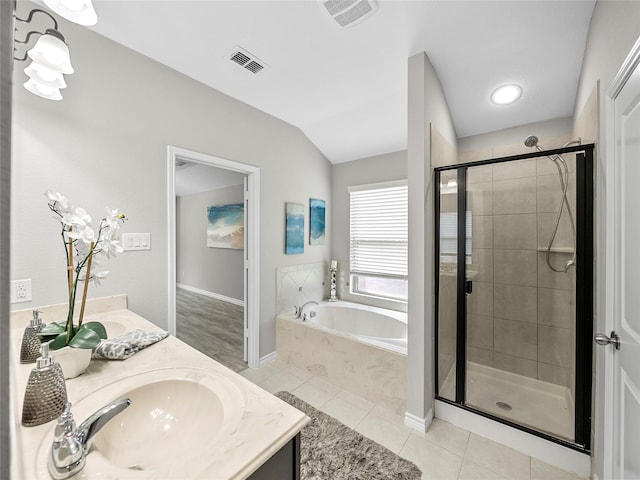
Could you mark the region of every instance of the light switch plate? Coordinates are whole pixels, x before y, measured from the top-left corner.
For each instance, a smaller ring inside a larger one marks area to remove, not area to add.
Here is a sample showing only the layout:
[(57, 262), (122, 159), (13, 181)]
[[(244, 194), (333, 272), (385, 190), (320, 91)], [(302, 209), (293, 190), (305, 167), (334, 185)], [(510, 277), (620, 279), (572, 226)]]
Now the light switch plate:
[(122, 246), (125, 251), (144, 250), (151, 250), (150, 233), (123, 233), (122, 238)]

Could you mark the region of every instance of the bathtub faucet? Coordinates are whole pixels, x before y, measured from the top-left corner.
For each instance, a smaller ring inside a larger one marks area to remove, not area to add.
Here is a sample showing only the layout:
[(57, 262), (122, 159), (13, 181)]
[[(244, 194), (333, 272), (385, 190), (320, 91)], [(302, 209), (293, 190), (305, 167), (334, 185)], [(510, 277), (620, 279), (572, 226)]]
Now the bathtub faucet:
[(307, 320), (306, 319), (306, 313), (303, 317), (303, 311), (306, 306), (310, 304), (313, 304), (318, 305), (318, 302), (316, 301), (311, 300), (303, 304), (302, 306), (298, 307), (294, 307), (295, 309), (295, 314), (297, 319), (303, 318), (303, 321)]

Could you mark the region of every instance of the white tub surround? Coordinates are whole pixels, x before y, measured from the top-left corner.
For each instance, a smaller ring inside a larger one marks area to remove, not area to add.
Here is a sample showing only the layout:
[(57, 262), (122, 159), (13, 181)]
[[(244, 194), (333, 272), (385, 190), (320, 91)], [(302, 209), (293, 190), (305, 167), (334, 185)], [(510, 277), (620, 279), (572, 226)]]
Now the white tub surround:
[[(397, 340), (403, 324), (397, 317), (375, 318), (385, 310), (344, 302), (324, 302), (315, 308), (316, 314), (312, 319), (308, 314), (309, 307), (305, 308), (307, 319), (306, 323), (290, 314), (282, 314), (277, 317), (276, 347), (279, 361), (304, 369), (315, 375), (328, 377), (331, 383), (393, 411), (399, 415), (404, 415), (406, 407), (406, 353), (399, 353), (403, 349), (389, 340)], [(373, 331), (364, 319), (365, 315), (372, 324), (381, 321), (380, 330)], [(394, 314), (403, 315), (398, 312), (390, 312)], [(406, 346), (406, 334), (404, 340)]]
[[(223, 366), (170, 335), (164, 340), (141, 351), (125, 361), (92, 360), (86, 373), (67, 382), (68, 399), (73, 403), (72, 411), (78, 424), (99, 408), (122, 394), (138, 387), (167, 379), (192, 385), (190, 392), (202, 389), (219, 393), (223, 408), (222, 426), (206, 437), (206, 455), (188, 459), (189, 451), (169, 451), (161, 442), (140, 441), (140, 457), (148, 457), (164, 465), (161, 471), (151, 468), (140, 471), (128, 469), (115, 469), (101, 453), (97, 434), (96, 441), (97, 450), (90, 450), (81, 477), (86, 478), (97, 478), (105, 473), (105, 468), (118, 475), (108, 478), (194, 478), (245, 479), (295, 436), (309, 420), (305, 415)], [(23, 326), (15, 325), (11, 333), (12, 351), (12, 450), (15, 454), (12, 468), (15, 478), (48, 479), (47, 458), (52, 439), (53, 422), (27, 429), (19, 424), (25, 385), (32, 365), (20, 365), (18, 355)], [(84, 321), (102, 321), (108, 331), (139, 329), (157, 331), (157, 327), (129, 310), (119, 309), (91, 315)], [(184, 407), (194, 417), (195, 431), (207, 425), (197, 418), (199, 395), (188, 394), (183, 402), (195, 402)], [(194, 445), (193, 439), (184, 438), (185, 447), (194, 450), (203, 445)], [(136, 456), (134, 451), (130, 461), (135, 461)], [(45, 322), (50, 321), (44, 311)]]

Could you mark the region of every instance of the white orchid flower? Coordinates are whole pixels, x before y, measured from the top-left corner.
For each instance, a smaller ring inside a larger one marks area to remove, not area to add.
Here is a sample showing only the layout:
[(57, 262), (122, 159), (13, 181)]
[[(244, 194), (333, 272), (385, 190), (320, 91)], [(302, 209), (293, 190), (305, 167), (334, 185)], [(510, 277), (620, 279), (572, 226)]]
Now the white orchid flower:
[(109, 272), (110, 271), (100, 271), (102, 272), (98, 272), (91, 274), (90, 279), (91, 281), (92, 279), (94, 283), (97, 287), (98, 286), (100, 285), (100, 281), (108, 276)]
[(110, 238), (105, 238), (99, 242), (99, 246), (106, 256), (108, 258), (114, 257), (118, 254), (124, 251), (118, 239)]
[(59, 193), (48, 190), (45, 194), (45, 195), (50, 201), (55, 202), (63, 209), (68, 209), (70, 205), (70, 203), (68, 199)]
[(85, 226), (90, 225), (92, 221), (91, 217), (87, 213), (83, 208), (78, 207), (74, 209), (71, 215), (71, 218), (74, 224), (74, 225)]
[(120, 221), (124, 222), (126, 220), (126, 216), (118, 208), (112, 209), (107, 207), (106, 209), (107, 213), (107, 217), (103, 220), (107, 225), (109, 229), (117, 231), (120, 227), (119, 222)]
[(96, 237), (95, 233), (91, 227), (81, 225), (67, 234), (69, 238), (81, 240), (85, 245), (89, 245), (90, 243), (95, 241)]

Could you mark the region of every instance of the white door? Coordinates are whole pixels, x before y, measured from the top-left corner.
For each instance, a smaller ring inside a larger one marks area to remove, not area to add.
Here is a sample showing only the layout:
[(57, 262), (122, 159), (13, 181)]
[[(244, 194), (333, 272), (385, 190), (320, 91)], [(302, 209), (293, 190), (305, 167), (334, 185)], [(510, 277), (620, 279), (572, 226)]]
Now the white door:
[(612, 367), (610, 407), (606, 413), (606, 421), (611, 423), (610, 461), (612, 478), (624, 480), (640, 479), (640, 208), (640, 66), (640, 48), (634, 48), (636, 54), (629, 57), (617, 79), (618, 83), (612, 97), (614, 132), (612, 150), (613, 183), (607, 215), (612, 217), (608, 225), (613, 228), (609, 234), (612, 262), (609, 279), (613, 281), (612, 307), (609, 311), (613, 316), (612, 328), (614, 332), (600, 332), (614, 340), (610, 345), (597, 347), (607, 349), (607, 360)]

